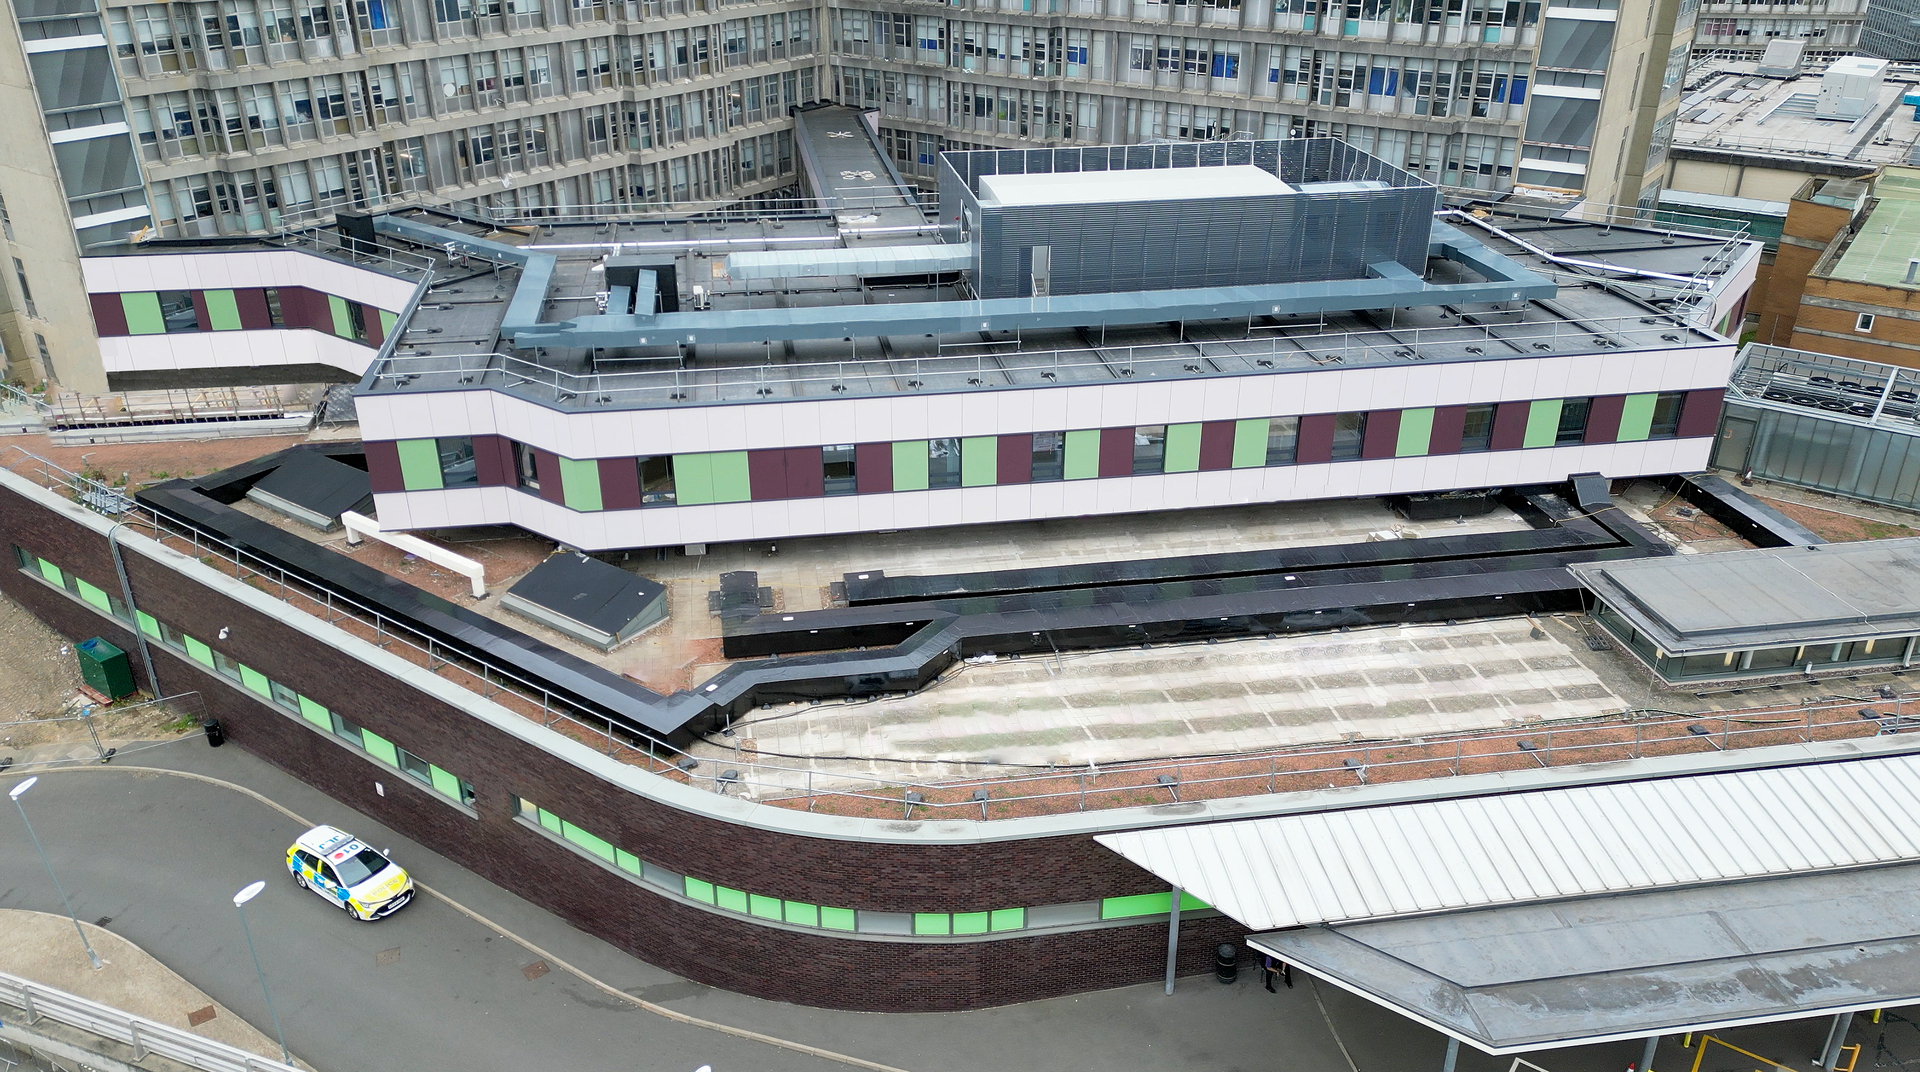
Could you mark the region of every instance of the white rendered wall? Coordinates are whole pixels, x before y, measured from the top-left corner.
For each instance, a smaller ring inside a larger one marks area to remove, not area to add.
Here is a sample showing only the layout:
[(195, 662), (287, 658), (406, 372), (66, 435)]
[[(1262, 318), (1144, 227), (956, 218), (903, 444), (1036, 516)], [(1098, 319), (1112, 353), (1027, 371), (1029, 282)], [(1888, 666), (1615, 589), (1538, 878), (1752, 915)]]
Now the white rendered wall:
[(374, 499), (384, 529), (415, 529), (508, 523), (586, 551), (683, 544), (779, 539), (797, 536), (1178, 509), (1263, 502), (1379, 495), (1558, 481), (1575, 472), (1599, 472), (1613, 479), (1704, 469), (1713, 440), (1705, 437), (1187, 473), (619, 511), (576, 512), (517, 489), (498, 487), (379, 494)]
[(375, 348), (310, 329), (273, 329), (249, 331), (227, 331), (109, 337), (99, 339), (104, 367), (109, 374), (136, 371), (322, 364), (337, 368), (357, 378), (363, 375), (377, 352)]

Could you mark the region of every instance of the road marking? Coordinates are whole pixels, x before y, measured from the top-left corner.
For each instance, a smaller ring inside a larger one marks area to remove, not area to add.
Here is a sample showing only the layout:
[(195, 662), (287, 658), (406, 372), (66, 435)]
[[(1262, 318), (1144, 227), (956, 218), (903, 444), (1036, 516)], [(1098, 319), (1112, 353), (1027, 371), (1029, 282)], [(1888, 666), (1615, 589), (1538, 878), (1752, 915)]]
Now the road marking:
[[(699, 1018), (649, 1002), (608, 984), (429, 886), (416, 882), (416, 888), (526, 949), (548, 965), (568, 973), (611, 996), (671, 1021), (874, 1072), (903, 1072), (907, 1070), (743, 1028)], [(178, 777), (202, 782), (246, 795), (308, 828), (314, 823), (250, 787), (194, 772), (131, 766), (50, 767), (40, 773), (91, 772), (129, 772)]]

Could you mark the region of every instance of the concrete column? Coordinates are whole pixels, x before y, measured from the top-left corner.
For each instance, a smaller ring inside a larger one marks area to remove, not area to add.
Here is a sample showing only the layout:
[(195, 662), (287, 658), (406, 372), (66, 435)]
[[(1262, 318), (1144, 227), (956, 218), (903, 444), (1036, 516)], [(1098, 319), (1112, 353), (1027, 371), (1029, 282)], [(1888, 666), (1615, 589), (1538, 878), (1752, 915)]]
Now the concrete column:
[(1444, 1060), (1442, 1072), (1455, 1072), (1460, 1044), (1459, 1038), (1449, 1037)]
[(1830, 1072), (1835, 1069), (1853, 1017), (1853, 1013), (1843, 1013), (1835, 1016), (1831, 1024), (1828, 1037), (1822, 1052), (1820, 1067)]
[(1164, 992), (1169, 996), (1174, 992), (1178, 939), (1178, 933), (1182, 896), (1181, 887), (1173, 886), (1171, 894), (1171, 903), (1168, 934)]

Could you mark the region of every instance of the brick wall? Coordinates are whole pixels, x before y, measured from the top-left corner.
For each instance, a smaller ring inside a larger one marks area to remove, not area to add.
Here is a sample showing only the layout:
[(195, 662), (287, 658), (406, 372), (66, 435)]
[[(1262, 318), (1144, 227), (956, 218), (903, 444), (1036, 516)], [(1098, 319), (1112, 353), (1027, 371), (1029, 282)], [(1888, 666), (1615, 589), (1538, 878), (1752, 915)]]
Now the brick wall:
[[(846, 938), (770, 928), (663, 898), (513, 820), (513, 797), (525, 797), (555, 810), (652, 863), (728, 886), (799, 901), (883, 911), (935, 912), (1046, 905), (1165, 890), (1159, 881), (1082, 835), (973, 845), (933, 846), (820, 839), (745, 827), (677, 809), (623, 790), (140, 554), (124, 556), (138, 606), (191, 635), (210, 639), (228, 630), (218, 649), (335, 709), (362, 726), (467, 778), (476, 790), (477, 821), (392, 769), (357, 754), (200, 665), (157, 643), (150, 646), (164, 693), (199, 690), (233, 743), (642, 960), (705, 984), (787, 1002), (866, 1010), (951, 1010), (1000, 1004), (1158, 979), (1164, 970), (1165, 919), (1071, 933), (1042, 933), (975, 942), (912, 942)], [(0, 542), (19, 544), (117, 594), (113, 565), (103, 536), (0, 486)], [(14, 568), (8, 558), (0, 589), (74, 640), (98, 634), (133, 653), (135, 639), (119, 624)], [(1238, 939), (1243, 931), (1224, 916), (1183, 921), (1180, 972), (1208, 971), (1215, 943)]]

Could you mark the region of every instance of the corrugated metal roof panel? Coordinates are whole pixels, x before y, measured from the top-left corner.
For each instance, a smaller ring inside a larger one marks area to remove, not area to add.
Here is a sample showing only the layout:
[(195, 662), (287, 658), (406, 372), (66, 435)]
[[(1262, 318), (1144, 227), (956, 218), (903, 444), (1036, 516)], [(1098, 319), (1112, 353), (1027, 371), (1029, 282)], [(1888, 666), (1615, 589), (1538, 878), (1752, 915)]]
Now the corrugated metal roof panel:
[(1547, 899), (1920, 860), (1920, 754), (1289, 815), (1242, 821), (1102, 834), (1096, 840), (1254, 929), (1271, 929)]

